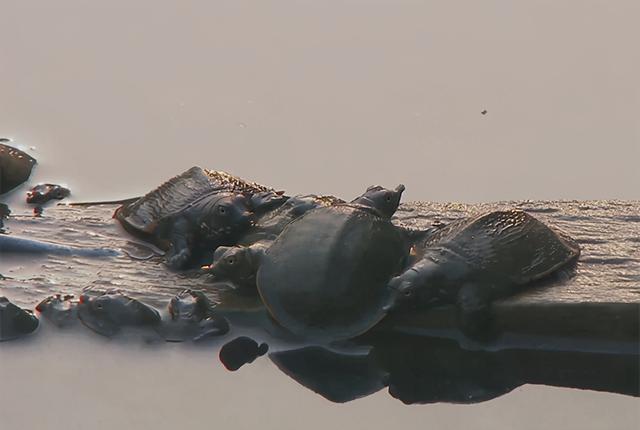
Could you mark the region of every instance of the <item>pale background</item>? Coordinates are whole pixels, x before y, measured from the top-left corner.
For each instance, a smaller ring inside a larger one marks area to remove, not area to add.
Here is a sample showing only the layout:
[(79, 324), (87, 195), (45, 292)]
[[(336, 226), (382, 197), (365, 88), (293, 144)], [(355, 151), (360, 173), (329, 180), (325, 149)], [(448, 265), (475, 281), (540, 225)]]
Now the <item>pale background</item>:
[(405, 200), (476, 201), (515, 199), (640, 199), (640, 4), (637, 0), (421, 1), (392, 0), (310, 1), (96, 1), (66, 0), (33, 2), (0, 0), (0, 136), (10, 136), (26, 148), (34, 145), (41, 163), (37, 179), (67, 182), (81, 198), (126, 197), (144, 192), (192, 165), (224, 170), (295, 193), (311, 192), (353, 197), (370, 184), (407, 184)]
[[(516, 199), (640, 199), (640, 4), (639, 0), (467, 1), (318, 1), (157, 1), (16, 1), (0, 0), (0, 136), (10, 137), (41, 160), (32, 182), (47, 180), (69, 184), (77, 200), (137, 196), (194, 164), (227, 171), (295, 193), (316, 192), (352, 198), (370, 184), (407, 184), (406, 200), (477, 201)], [(473, 406), (438, 405), (406, 407), (383, 392), (346, 405), (334, 405), (296, 384), (264, 359), (233, 373), (223, 371), (213, 351), (171, 346), (154, 349), (68, 334), (41, 333), (33, 342), (3, 344), (0, 353), (0, 427), (56, 429), (218, 428), (479, 429), (567, 429), (639, 428), (638, 399), (602, 393), (527, 386), (499, 399)], [(24, 198), (21, 189), (12, 198)]]

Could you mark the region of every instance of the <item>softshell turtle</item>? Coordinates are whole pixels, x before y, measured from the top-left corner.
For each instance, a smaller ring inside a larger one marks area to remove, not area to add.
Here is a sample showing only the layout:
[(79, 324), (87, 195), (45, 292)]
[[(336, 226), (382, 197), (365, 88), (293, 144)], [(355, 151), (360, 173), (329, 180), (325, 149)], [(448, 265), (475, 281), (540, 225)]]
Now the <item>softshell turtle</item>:
[(229, 325), (225, 318), (218, 315), (214, 312), (213, 307), (207, 297), (202, 292), (186, 289), (171, 299), (168, 307), (169, 317), (168, 321), (162, 321), (162, 324), (156, 327), (156, 331), (168, 342), (181, 342), (190, 340), (196, 342), (213, 337), (224, 335), (229, 331)]
[(240, 291), (255, 291), (256, 285), (256, 275), (263, 257), (273, 242), (271, 241), (261, 241), (248, 246), (219, 247), (214, 253), (213, 262), (210, 266), (205, 266), (202, 268), (209, 273), (216, 282), (226, 282), (233, 288)]
[(492, 300), (517, 292), (520, 287), (548, 276), (577, 259), (580, 253), (579, 245), (566, 235), (550, 228), (526, 212), (514, 210), (492, 212), (452, 223), (433, 234), (417, 247), (417, 252), (422, 254), (418, 261), (400, 275), (391, 280), (389, 286), (397, 292), (399, 300), (416, 304), (443, 303), (457, 303), (460, 311), (461, 327), (465, 333), (472, 335), (485, 330), (489, 315), (487, 311)]
[(0, 195), (10, 191), (26, 181), (29, 177), (33, 168), (36, 164), (36, 160), (24, 152), (10, 146), (0, 143)]
[(386, 373), (372, 362), (369, 352), (355, 351), (344, 352), (331, 350), (318, 346), (306, 346), (298, 349), (280, 351), (269, 354), (269, 359), (284, 373), (303, 386), (333, 402), (343, 403), (367, 396), (379, 391), (384, 388), (387, 377)]
[(174, 268), (184, 268), (193, 263), (197, 263), (203, 252), (210, 251), (221, 245), (229, 245), (235, 243), (249, 228), (255, 221), (256, 214), (282, 203), (288, 198), (281, 193), (258, 184), (248, 182), (223, 172), (205, 170), (198, 167), (194, 167), (183, 173), (169, 180), (153, 191), (132, 203), (121, 206), (114, 215), (127, 231), (138, 237), (151, 242), (167, 252), (167, 263)]
[(108, 291), (96, 296), (91, 296), (87, 294), (80, 295), (80, 302), (78, 306), (78, 316), (82, 323), (92, 330), (104, 336), (111, 337), (118, 333), (123, 327), (142, 326), (153, 326), (158, 324), (161, 319), (158, 311), (151, 307), (118, 291)]
[(402, 233), (389, 220), (398, 207), (404, 186), (400, 185), (394, 191), (372, 186), (361, 196), (351, 202), (312, 210), (286, 227), (266, 253), (257, 274), (258, 291), (270, 314), (279, 324), (298, 336), (333, 340), (350, 338), (365, 332), (383, 318), (392, 297), (387, 282), (404, 268), (409, 246)]
[(39, 322), (36, 316), (28, 310), (23, 309), (12, 303), (5, 297), (0, 297), (0, 341), (11, 340), (32, 333), (37, 329)]
[(262, 257), (278, 235), (293, 221), (312, 209), (344, 203), (345, 202), (332, 196), (298, 195), (290, 198), (278, 208), (261, 217), (245, 236), (241, 238), (237, 246), (221, 246), (214, 252), (212, 264), (203, 267), (213, 278), (217, 282), (226, 282), (234, 288), (240, 291), (255, 291), (256, 285), (256, 276)]
[(74, 295), (66, 294), (58, 294), (48, 297), (43, 300), (36, 306), (35, 310), (58, 327), (64, 327), (72, 325), (77, 321), (77, 307), (79, 302)]
[(27, 192), (26, 202), (30, 204), (43, 204), (55, 199), (56, 200), (61, 200), (70, 196), (71, 193), (69, 189), (56, 184), (45, 183), (36, 185)]

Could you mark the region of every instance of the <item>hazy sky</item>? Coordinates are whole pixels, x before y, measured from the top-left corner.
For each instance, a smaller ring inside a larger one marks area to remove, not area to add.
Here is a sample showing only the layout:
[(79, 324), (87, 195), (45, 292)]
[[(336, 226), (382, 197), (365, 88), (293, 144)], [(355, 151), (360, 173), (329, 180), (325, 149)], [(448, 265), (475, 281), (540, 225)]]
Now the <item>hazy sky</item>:
[(41, 163), (36, 179), (66, 181), (81, 198), (123, 197), (138, 194), (194, 164), (227, 171), (292, 192), (332, 193), (349, 199), (374, 182), (391, 187), (401, 182), (407, 185), (406, 200), (476, 201), (533, 198), (613, 198), (640, 199), (640, 1), (555, 0), (551, 1), (294, 1), (197, 1), (163, 2), (149, 0), (97, 2), (63, 0), (34, 2), (2, 0), (0, 33), (0, 136), (11, 136), (25, 147), (35, 146)]

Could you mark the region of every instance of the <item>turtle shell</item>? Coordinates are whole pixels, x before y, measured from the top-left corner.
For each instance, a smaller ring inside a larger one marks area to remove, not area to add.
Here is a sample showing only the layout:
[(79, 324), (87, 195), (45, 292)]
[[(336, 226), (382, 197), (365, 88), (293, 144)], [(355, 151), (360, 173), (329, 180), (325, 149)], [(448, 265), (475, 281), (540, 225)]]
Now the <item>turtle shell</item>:
[(3, 194), (17, 187), (28, 179), (35, 164), (36, 160), (24, 152), (8, 145), (0, 144), (0, 194)]
[(492, 212), (452, 223), (427, 238), (423, 244), (424, 248), (433, 247), (443, 247), (462, 258), (473, 267), (487, 273), (495, 273), (508, 278), (511, 282), (520, 285), (541, 279), (568, 263), (577, 259), (580, 254), (579, 245), (567, 235), (551, 228), (529, 214), (518, 210)]
[(224, 172), (207, 170), (199, 167), (193, 167), (185, 172), (169, 180), (136, 201), (118, 208), (114, 216), (123, 226), (126, 230), (135, 235), (148, 238), (153, 236), (159, 224), (160, 220), (177, 213), (215, 194), (232, 192), (250, 195), (258, 192), (275, 191), (267, 187), (241, 179)]
[(392, 298), (386, 285), (388, 281), (402, 269), (408, 252), (407, 246), (399, 230), (388, 221), (367, 210), (349, 205), (340, 205), (314, 209), (287, 226), (266, 253), (257, 275), (257, 284), (260, 295), (272, 317), (282, 326), (297, 335), (304, 337), (336, 340), (354, 337), (366, 331), (383, 318)]
[(303, 195), (298, 195), (290, 198), (278, 208), (263, 216), (253, 228), (239, 241), (239, 245), (248, 246), (263, 240), (273, 240), (280, 234), (289, 223), (302, 216), (307, 212), (316, 208), (342, 204), (346, 203), (342, 200), (333, 196)]

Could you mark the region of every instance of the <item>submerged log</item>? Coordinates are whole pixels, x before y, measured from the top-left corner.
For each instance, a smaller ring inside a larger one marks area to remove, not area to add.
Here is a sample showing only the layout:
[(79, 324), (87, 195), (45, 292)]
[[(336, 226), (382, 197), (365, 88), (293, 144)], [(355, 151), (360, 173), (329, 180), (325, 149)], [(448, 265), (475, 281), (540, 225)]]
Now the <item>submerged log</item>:
[(615, 301), (605, 302), (584, 300), (586, 298), (576, 293), (574, 302), (554, 301), (552, 293), (548, 301), (537, 301), (525, 295), (494, 303), (492, 309), (491, 334), (487, 340), (479, 341), (465, 337), (458, 328), (457, 309), (453, 306), (443, 306), (424, 311), (392, 315), (380, 324), (378, 330), (433, 337), (455, 339), (466, 348), (491, 350), (512, 348), (575, 351), (604, 351), (608, 352), (640, 354), (639, 332), (640, 322), (640, 304), (636, 302)]
[[(640, 202), (591, 201), (587, 202), (511, 202), (504, 204), (464, 205), (414, 203), (401, 206), (396, 221), (412, 227), (422, 228), (440, 220), (445, 222), (478, 212), (516, 206), (534, 212), (541, 220), (564, 230), (581, 244), (582, 252), (573, 276), (526, 289), (521, 293), (493, 304), (493, 335), (487, 342), (478, 342), (464, 337), (458, 329), (456, 307), (447, 306), (389, 316), (374, 330), (453, 339), (467, 349), (525, 349), (629, 353), (638, 354), (640, 342), (640, 220)], [(101, 261), (84, 261), (79, 266), (72, 256), (57, 256), (55, 265), (32, 265), (30, 276), (0, 284), (6, 295), (12, 297), (11, 288), (15, 284), (17, 293), (27, 288), (32, 278), (42, 279), (42, 289), (46, 286), (46, 279), (52, 278), (66, 285), (69, 292), (78, 293), (85, 287), (87, 277), (95, 279), (96, 271), (106, 283), (116, 278), (121, 289), (149, 296), (149, 300), (166, 301), (182, 288), (205, 288), (215, 301), (219, 295), (205, 280), (168, 271), (158, 260), (136, 261), (124, 256)], [(131, 238), (110, 218), (116, 206), (108, 205), (86, 208), (59, 206), (48, 209), (44, 217), (35, 218), (17, 213), (5, 223), (12, 234), (45, 240), (54, 237), (56, 242), (99, 248), (132, 249)], [(0, 260), (0, 273), (14, 266), (3, 256)]]

